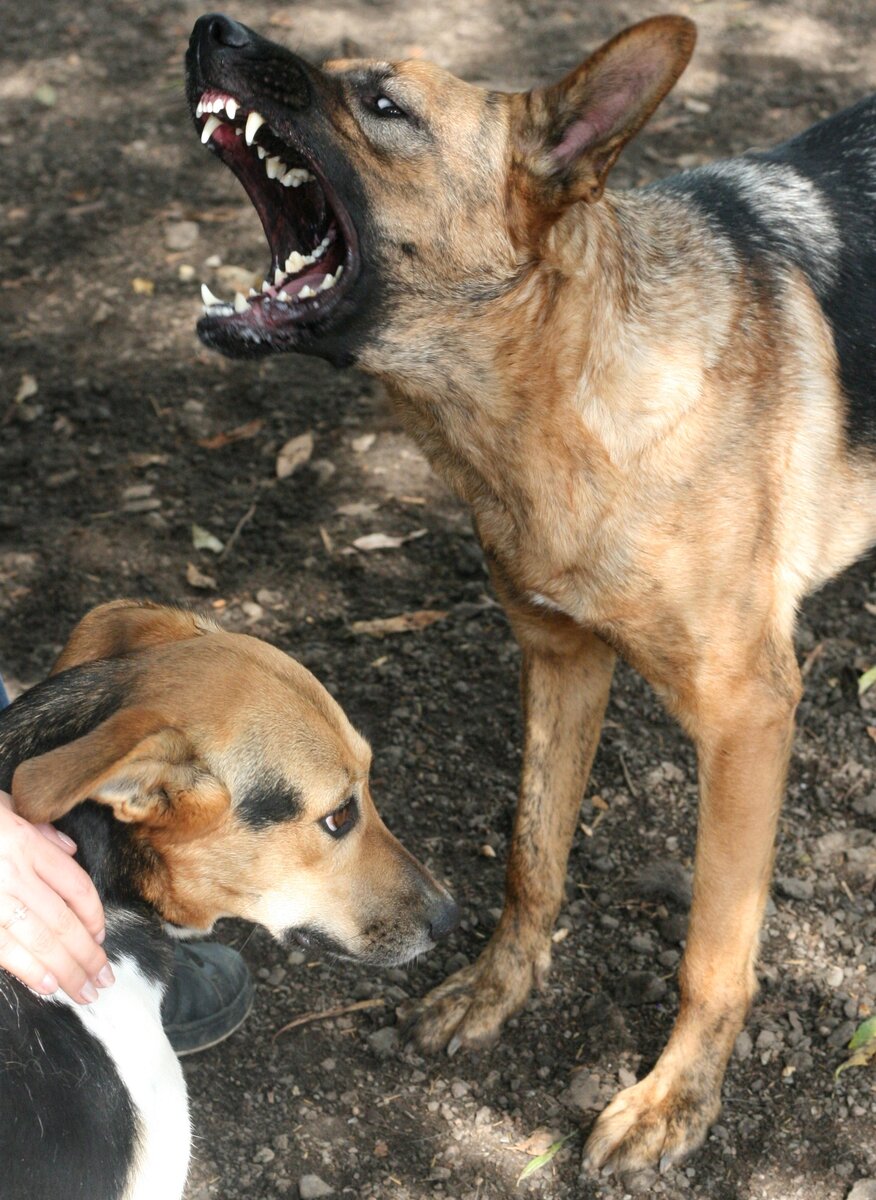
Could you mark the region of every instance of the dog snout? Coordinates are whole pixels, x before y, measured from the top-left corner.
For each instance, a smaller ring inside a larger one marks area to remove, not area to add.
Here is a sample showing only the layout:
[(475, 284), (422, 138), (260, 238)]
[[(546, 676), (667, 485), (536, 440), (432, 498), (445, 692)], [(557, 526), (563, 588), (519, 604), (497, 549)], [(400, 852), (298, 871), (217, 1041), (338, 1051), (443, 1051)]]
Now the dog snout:
[(444, 938), (456, 929), (459, 923), (460, 915), (460, 908), (450, 895), (441, 895), (430, 905), (427, 915), (430, 936), (431, 940), (436, 942)]
[(252, 39), (251, 32), (245, 26), (223, 14), (213, 13), (201, 16), (193, 28), (192, 39), (207, 49), (241, 49), (249, 44)]

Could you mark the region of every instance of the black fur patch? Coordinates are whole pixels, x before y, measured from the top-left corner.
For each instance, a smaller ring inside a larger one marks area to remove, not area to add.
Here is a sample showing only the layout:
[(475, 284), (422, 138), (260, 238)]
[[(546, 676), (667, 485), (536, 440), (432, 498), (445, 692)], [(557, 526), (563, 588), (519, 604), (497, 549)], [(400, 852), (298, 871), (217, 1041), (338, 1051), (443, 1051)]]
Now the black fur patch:
[(122, 660), (100, 660), (76, 667), (41, 682), (18, 698), (14, 703), (0, 712), (0, 788), (9, 792), (14, 771), (21, 762), (50, 751), (89, 733), (121, 707), (126, 693), (126, 683), (131, 671), (130, 661)]
[(300, 792), (279, 774), (267, 774), (249, 788), (237, 803), (236, 811), (244, 822), (254, 829), (263, 829), (298, 817), (303, 810), (304, 802)]
[(829, 259), (830, 249), (795, 228), (791, 211), (786, 229), (758, 209), (757, 198), (728, 170), (726, 174), (709, 167), (680, 174), (652, 186), (653, 190), (683, 198), (698, 208), (715, 231), (728, 240), (739, 257), (755, 270), (753, 277), (760, 288), (779, 285), (781, 269), (790, 264), (801, 270), (809, 281), (831, 327), (838, 356), (840, 381), (847, 400), (846, 431), (850, 446), (876, 447), (876, 206), (872, 198), (876, 189), (876, 94), (769, 151), (744, 155), (739, 161), (763, 168), (766, 180), (770, 168), (789, 168), (816, 187), (819, 199), (831, 217), (840, 242), (838, 253)]
[(3, 1168), (0, 1189), (4, 1200), (31, 1200), (41, 1196), (87, 1197), (115, 1200), (123, 1195), (137, 1145), (138, 1121), (133, 1104), (106, 1049), (84, 1026), (76, 1013), (64, 1005), (40, 1000), (22, 984), (0, 970), (0, 1162)]
[(843, 389), (849, 403), (847, 429), (850, 444), (876, 447), (876, 93), (835, 116), (821, 122), (762, 156), (768, 161), (790, 165), (816, 184), (832, 212), (842, 241), (835, 277), (830, 287), (821, 291), (815, 289), (833, 330)]

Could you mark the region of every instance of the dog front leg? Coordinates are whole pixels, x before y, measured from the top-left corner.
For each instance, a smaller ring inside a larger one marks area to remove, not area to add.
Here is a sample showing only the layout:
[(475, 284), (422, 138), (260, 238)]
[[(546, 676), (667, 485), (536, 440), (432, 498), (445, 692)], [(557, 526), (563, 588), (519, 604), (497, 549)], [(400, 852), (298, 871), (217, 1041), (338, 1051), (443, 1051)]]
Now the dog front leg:
[(560, 616), (544, 617), (508, 610), (523, 651), (522, 691), (525, 723), (524, 765), (507, 871), (505, 907), (496, 930), (480, 957), (430, 993), (416, 1008), (411, 1018), (418, 1043), (427, 1050), (483, 1047), (496, 1039), (505, 1020), (522, 1007), (533, 985), (541, 986), (549, 969), (552, 928), (563, 899), (567, 860), (583, 795), (598, 742), (614, 666), (614, 654), (604, 642)]
[(755, 966), (758, 937), (771, 876), (775, 836), (793, 732), (793, 716), (799, 694), (799, 675), (789, 646), (784, 669), (773, 669), (768, 677), (721, 689), (721, 695), (701, 697), (695, 711), (686, 714), (698, 745), (700, 797), (692, 911), (680, 977), (680, 1009), (669, 1041), (652, 1071), (637, 1084), (619, 1093), (596, 1121), (585, 1150), (585, 1164), (594, 1170), (610, 1166), (620, 1173), (676, 1162), (700, 1145), (721, 1109), (720, 1091), (726, 1066), (756, 989)]

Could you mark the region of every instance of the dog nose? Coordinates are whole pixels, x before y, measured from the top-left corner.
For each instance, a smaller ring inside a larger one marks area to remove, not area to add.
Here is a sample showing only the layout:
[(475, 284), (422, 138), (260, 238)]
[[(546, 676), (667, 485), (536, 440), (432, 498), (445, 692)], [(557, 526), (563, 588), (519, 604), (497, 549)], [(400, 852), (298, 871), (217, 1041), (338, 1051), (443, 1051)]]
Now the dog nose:
[(456, 929), (460, 918), (460, 908), (450, 896), (441, 896), (429, 911), (429, 928), (430, 936), (433, 941), (439, 941)]
[(240, 23), (222, 14), (213, 13), (202, 16), (195, 24), (192, 37), (203, 45), (209, 48), (221, 48), (240, 49), (249, 44), (251, 40), (250, 31)]

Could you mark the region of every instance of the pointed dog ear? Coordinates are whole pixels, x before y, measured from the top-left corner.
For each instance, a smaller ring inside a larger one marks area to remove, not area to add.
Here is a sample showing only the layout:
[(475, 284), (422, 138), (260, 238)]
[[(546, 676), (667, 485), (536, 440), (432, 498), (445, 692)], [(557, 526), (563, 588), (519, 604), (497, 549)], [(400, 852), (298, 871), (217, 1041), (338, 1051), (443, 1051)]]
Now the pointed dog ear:
[(209, 772), (182, 731), (169, 726), (160, 714), (146, 709), (122, 709), (82, 738), (20, 763), (13, 776), (12, 791), (15, 810), (31, 822), (51, 822), (61, 817), (86, 798), (110, 806), (118, 820), (156, 830), (172, 825), (174, 841), (197, 836), (216, 826), (231, 806), (227, 789)]
[(523, 107), (517, 118), (517, 138), (524, 165), (537, 182), (536, 201), (556, 213), (577, 200), (596, 200), (601, 196), (607, 175), (625, 144), (639, 131), (678, 79), (691, 57), (697, 35), (694, 23), (682, 16), (657, 16), (626, 29), (604, 45), (557, 84), (518, 97)]
[(136, 651), (171, 642), (191, 639), (218, 630), (218, 626), (199, 614), (148, 602), (123, 599), (101, 605), (90, 611), (74, 629), (64, 649), (54, 665), (51, 673), (55, 674), (83, 663), (122, 656)]

